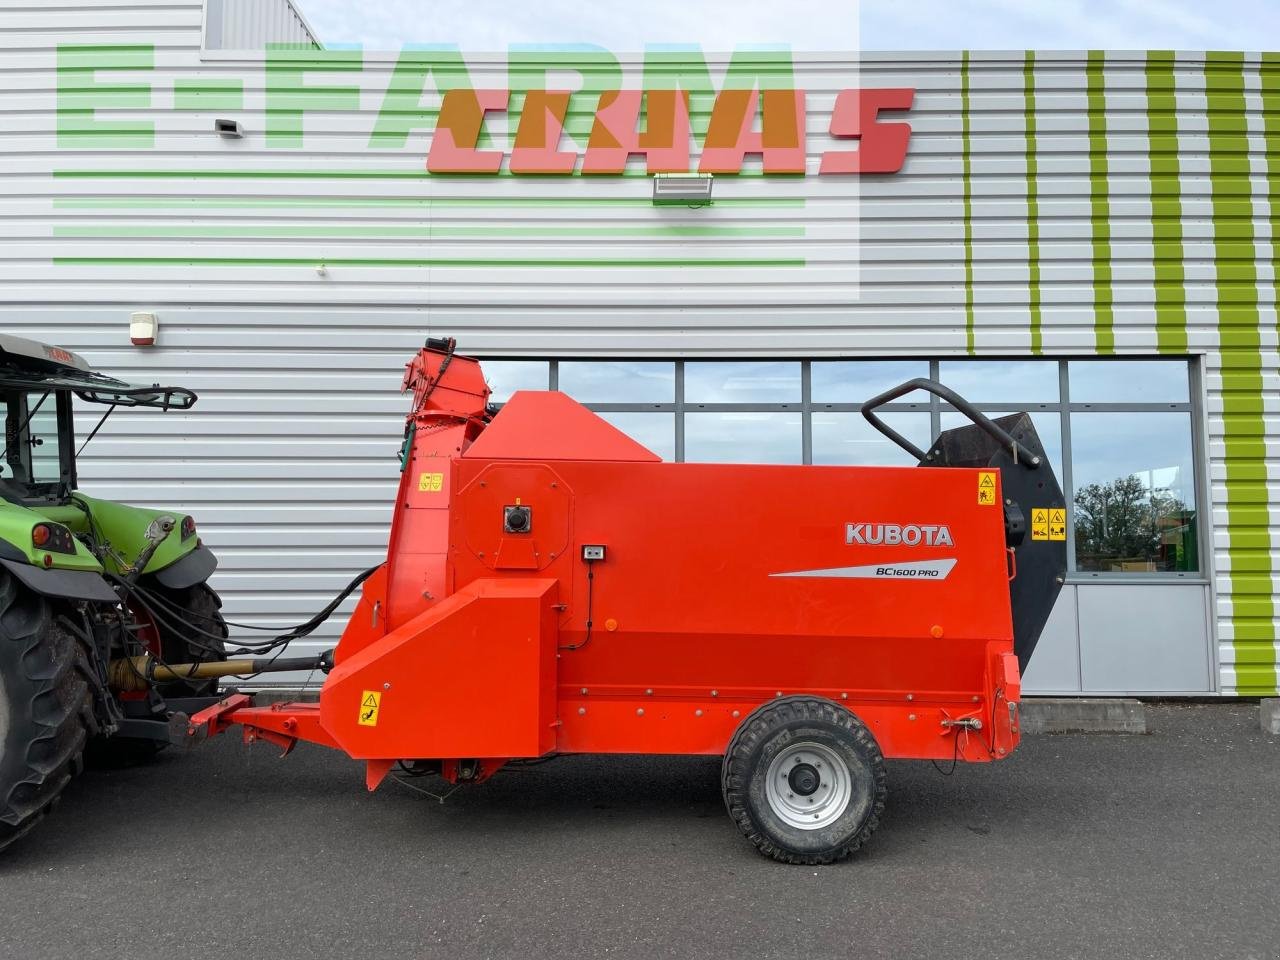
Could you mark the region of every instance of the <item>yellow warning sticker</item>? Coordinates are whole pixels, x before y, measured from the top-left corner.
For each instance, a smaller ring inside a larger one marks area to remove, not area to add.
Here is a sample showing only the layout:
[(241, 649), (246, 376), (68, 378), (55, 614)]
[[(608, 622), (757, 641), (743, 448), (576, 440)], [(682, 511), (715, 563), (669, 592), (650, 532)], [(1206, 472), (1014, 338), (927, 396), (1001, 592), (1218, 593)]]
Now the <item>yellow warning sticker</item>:
[(978, 475), (978, 504), (983, 505), (994, 505), (996, 501), (996, 473), (992, 471), (980, 471)]
[(378, 717), (380, 706), (381, 693), (376, 691), (364, 691), (358, 714), (358, 724), (364, 726), (376, 726), (378, 722)]
[(420, 474), (419, 487), (419, 492), (440, 492), (443, 488), (443, 481), (444, 477), (443, 473), (437, 472), (431, 473), (425, 472)]
[(1048, 539), (1055, 541), (1065, 541), (1066, 537), (1066, 513), (1064, 508), (1055, 508), (1048, 511)]
[(1049, 510), (1042, 508), (1032, 508), (1031, 526), (1032, 540), (1041, 541), (1050, 539), (1050, 533)]

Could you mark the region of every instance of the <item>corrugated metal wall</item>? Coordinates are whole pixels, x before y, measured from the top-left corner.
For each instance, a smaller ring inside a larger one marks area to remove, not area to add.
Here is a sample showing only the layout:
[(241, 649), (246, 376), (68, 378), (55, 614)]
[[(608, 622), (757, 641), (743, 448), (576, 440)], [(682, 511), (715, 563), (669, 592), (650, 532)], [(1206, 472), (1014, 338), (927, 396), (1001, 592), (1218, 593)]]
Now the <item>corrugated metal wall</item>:
[[(1280, 438), (1272, 238), (1277, 156), (1276, 66), (1250, 58), (1143, 55), (870, 55), (856, 67), (809, 56), (795, 65), (795, 84), (808, 90), (811, 169), (816, 169), (836, 90), (854, 86), (916, 86), (910, 159), (900, 175), (856, 178), (719, 177), (710, 209), (653, 208), (648, 178), (430, 178), (422, 171), (436, 95), (414, 55), (319, 53), (296, 90), (259, 62), (200, 59), (201, 3), (99, 4), (0, 8), (1, 45), (4, 176), (0, 180), (0, 323), (14, 332), (57, 341), (128, 377), (187, 381), (204, 395), (191, 415), (120, 415), (89, 450), (82, 476), (102, 495), (190, 506), (225, 560), (217, 581), (235, 615), (302, 620), (382, 550), (400, 429), (399, 369), (426, 332), (456, 334), (471, 351), (546, 356), (1204, 353), (1205, 359), (1221, 690), (1259, 693), (1276, 689), (1276, 491)], [(160, 313), (161, 347), (147, 352), (127, 347), (127, 314), (137, 308)], [(506, 60), (468, 59), (474, 86), (508, 86)], [(588, 86), (616, 83), (609, 60), (580, 55), (575, 64)], [(211, 121), (224, 115), (242, 120), (245, 140), (218, 140)], [(90, 84), (128, 82), (146, 89), (106, 96)], [(790, 86), (784, 70), (768, 67), (762, 82)], [(57, 50), (64, 43), (143, 48)], [(641, 85), (638, 64), (624, 69), (627, 86)], [(710, 64), (717, 85), (726, 64)]]
[(268, 44), (299, 44), (316, 47), (320, 45), (294, 5), (288, 0), (206, 0), (204, 46), (210, 50), (247, 51), (265, 49)]

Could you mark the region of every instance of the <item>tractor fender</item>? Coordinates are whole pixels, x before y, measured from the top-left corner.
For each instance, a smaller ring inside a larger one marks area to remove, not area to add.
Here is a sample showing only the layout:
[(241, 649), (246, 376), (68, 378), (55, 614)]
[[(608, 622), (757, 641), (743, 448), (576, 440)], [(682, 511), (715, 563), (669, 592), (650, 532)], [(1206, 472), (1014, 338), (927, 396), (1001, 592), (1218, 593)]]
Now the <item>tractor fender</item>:
[(0, 557), (0, 564), (31, 590), (43, 596), (64, 598), (114, 604), (119, 602), (119, 597), (99, 573), (89, 570), (46, 569), (23, 562)]
[(207, 581), (217, 567), (217, 559), (211, 550), (201, 544), (192, 551), (171, 564), (150, 574), (163, 586), (172, 590), (185, 589)]

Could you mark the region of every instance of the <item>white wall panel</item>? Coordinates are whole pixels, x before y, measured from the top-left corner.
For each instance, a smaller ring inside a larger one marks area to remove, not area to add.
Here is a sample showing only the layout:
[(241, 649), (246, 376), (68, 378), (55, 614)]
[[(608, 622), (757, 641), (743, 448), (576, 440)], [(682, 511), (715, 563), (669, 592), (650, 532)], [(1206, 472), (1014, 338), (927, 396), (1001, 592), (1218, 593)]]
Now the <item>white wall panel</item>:
[[(92, 362), (131, 378), (189, 383), (203, 398), (189, 415), (116, 414), (85, 454), (83, 484), (97, 493), (192, 508), (224, 562), (217, 579), (233, 615), (302, 619), (383, 547), (404, 405), (397, 392), (402, 366), (426, 334), (454, 334), (473, 353), (516, 356), (789, 356), (964, 355), (970, 334), (979, 354), (1024, 356), (1032, 349), (1027, 110), (1023, 53), (958, 55), (870, 54), (859, 64), (820, 55), (797, 58), (795, 83), (808, 91), (809, 177), (718, 177), (711, 208), (653, 208), (649, 178), (427, 177), (428, 123), (410, 133), (403, 148), (373, 146), (370, 139), (397, 63), (396, 54), (366, 52), (359, 73), (316, 71), (304, 83), (359, 87), (356, 106), (307, 99), (301, 146), (268, 139), (268, 76), (261, 56), (228, 53), (312, 36), (286, 0), (222, 0), (207, 14), (201, 0), (64, 0), (0, 5), (0, 326), (83, 351)], [(1089, 355), (1098, 350), (1097, 262), (1085, 54), (1038, 52), (1033, 75), (1041, 347), (1049, 355)], [(1188, 350), (1205, 355), (1209, 554), (1214, 564), (1221, 689), (1230, 693), (1248, 655), (1235, 636), (1227, 464), (1239, 427), (1224, 418), (1216, 232), (1203, 56), (1180, 55), (1175, 65)], [(1117, 352), (1147, 355), (1156, 350), (1149, 111), (1144, 55), (1108, 54), (1103, 68), (1114, 342)], [(914, 86), (910, 155), (900, 174), (852, 179), (815, 176), (836, 92), (849, 86)], [(151, 124), (146, 144), (75, 145), (59, 141), (58, 44), (151, 45), (149, 68), (97, 71), (96, 80), (149, 86), (146, 103), (104, 106), (95, 119)], [(1249, 61), (1246, 105), (1252, 163), (1245, 180), (1259, 225), (1257, 257), (1270, 258), (1270, 183), (1258, 62)], [(1270, 401), (1257, 424), (1271, 505), (1280, 494), (1280, 410)], [(158, 348), (137, 351), (126, 344), (129, 312), (154, 308), (162, 324)], [(506, 86), (504, 58), (467, 58), (475, 86)], [(1266, 333), (1263, 391), (1280, 388), (1273, 330)], [(215, 116), (241, 120), (246, 138), (227, 142), (211, 131)], [(1265, 317), (1274, 325), (1274, 278), (1269, 268), (1259, 277)], [(1261, 527), (1280, 550), (1275, 506)], [(966, 142), (960, 90), (966, 71), (970, 109)], [(625, 84), (639, 86), (639, 63), (626, 62)], [(710, 57), (713, 82), (722, 82), (725, 60)], [(428, 88), (420, 105), (435, 111), (441, 98)], [(504, 143), (508, 124), (494, 117), (492, 135)]]

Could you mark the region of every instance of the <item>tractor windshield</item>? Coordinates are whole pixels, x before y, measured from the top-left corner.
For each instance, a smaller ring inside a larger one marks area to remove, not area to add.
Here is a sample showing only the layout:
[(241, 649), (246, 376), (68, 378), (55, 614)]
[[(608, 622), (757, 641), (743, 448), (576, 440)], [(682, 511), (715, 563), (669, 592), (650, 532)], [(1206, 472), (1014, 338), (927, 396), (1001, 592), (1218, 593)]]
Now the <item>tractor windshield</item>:
[[(0, 395), (0, 409), (5, 427), (3, 454), (0, 458), (0, 497), (15, 503), (63, 498), (74, 484), (73, 457), (70, 447), (70, 395), (65, 391), (30, 391), (4, 390)], [(59, 428), (64, 422), (68, 428), (64, 431)]]

